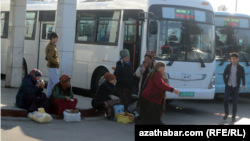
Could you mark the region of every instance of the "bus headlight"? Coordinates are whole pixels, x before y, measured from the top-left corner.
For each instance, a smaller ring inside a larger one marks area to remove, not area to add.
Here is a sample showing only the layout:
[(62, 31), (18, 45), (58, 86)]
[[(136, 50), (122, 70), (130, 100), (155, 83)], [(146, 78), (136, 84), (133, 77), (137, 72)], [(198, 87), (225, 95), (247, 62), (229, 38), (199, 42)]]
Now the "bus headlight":
[(215, 88), (215, 71), (212, 77), (208, 86), (208, 90), (209, 89)]

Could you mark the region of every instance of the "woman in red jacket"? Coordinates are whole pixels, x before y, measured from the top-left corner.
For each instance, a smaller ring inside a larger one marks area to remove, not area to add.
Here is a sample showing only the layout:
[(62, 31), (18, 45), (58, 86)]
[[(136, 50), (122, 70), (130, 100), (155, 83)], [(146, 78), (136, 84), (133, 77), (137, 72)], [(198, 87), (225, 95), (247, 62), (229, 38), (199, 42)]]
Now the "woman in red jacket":
[(166, 84), (162, 75), (165, 71), (165, 66), (166, 66), (164, 62), (157, 62), (152, 70), (151, 70), (146, 79), (143, 86), (142, 91), (140, 102), (140, 112), (139, 116), (135, 119), (135, 123), (138, 124), (165, 124), (161, 122), (161, 117), (164, 112), (162, 109), (163, 100), (165, 93), (165, 91), (174, 92), (175, 94), (179, 94), (178, 90)]

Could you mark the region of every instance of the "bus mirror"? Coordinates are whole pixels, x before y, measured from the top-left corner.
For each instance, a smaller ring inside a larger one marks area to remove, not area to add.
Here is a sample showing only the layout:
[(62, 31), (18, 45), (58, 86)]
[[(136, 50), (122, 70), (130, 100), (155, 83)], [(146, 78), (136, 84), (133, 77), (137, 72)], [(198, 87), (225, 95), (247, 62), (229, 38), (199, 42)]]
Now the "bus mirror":
[(149, 26), (150, 34), (157, 34), (158, 26), (157, 27), (157, 22), (155, 21), (151, 21)]

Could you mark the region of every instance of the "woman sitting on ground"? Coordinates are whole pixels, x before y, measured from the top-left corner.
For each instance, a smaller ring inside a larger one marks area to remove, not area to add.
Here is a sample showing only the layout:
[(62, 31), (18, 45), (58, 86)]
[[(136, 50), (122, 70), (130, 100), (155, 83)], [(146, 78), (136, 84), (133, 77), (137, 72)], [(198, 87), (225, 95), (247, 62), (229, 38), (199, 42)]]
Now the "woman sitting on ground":
[(65, 74), (59, 78), (59, 82), (53, 87), (51, 97), (50, 95), (50, 99), (49, 97), (52, 107), (54, 108), (57, 115), (61, 115), (65, 109), (70, 109), (74, 110), (78, 101), (76, 98), (73, 98), (73, 93), (71, 88), (71, 84), (70, 81), (71, 77)]
[(93, 98), (91, 103), (94, 108), (100, 110), (104, 108), (105, 108), (105, 110), (107, 117), (108, 120), (114, 120), (114, 116), (115, 116), (113, 108), (113, 106), (118, 104), (120, 103), (120, 99), (112, 94), (115, 90), (115, 86), (114, 85), (116, 81), (116, 76), (107, 72), (104, 76), (105, 80), (102, 85), (101, 84)]
[(162, 111), (162, 105), (164, 100), (163, 100), (165, 93), (165, 91), (173, 92), (178, 95), (179, 91), (178, 90), (166, 84), (162, 75), (165, 71), (165, 63), (163, 62), (157, 62), (154, 67), (150, 72), (147, 77), (143, 85), (142, 90), (139, 107), (140, 107), (140, 112), (139, 116), (135, 119), (136, 124), (165, 124), (161, 121), (161, 117), (164, 111)]
[(30, 73), (30, 74), (26, 76), (23, 80), (21, 85), (16, 96), (16, 103), (15, 103), (17, 107), (27, 109), (28, 112), (31, 112), (38, 111), (38, 108), (45, 108), (49, 107), (49, 102), (46, 95), (43, 91), (43, 89), (45, 85), (44, 81), (39, 81), (39, 80), (42, 75), (42, 74), (39, 70), (35, 69), (33, 69)]

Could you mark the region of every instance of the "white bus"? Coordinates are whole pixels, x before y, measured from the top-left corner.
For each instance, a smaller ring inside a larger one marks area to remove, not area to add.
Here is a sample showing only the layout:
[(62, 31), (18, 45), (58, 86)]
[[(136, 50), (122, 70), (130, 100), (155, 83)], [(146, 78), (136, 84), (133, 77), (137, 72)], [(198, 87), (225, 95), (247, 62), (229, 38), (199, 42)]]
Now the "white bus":
[[(73, 61), (72, 87), (76, 88), (87, 89), (95, 91), (103, 80), (103, 76), (105, 72), (109, 72), (113, 73), (116, 66), (116, 62), (120, 59), (119, 53), (124, 47), (130, 51), (134, 72), (144, 59), (145, 51), (152, 50), (156, 52), (156, 61), (163, 61), (167, 64), (166, 71), (168, 72), (170, 84), (180, 90), (180, 94), (167, 93), (167, 99), (213, 99), (215, 91), (214, 84), (215, 59), (214, 20), (214, 16), (213, 9), (210, 3), (206, 1), (194, 0), (112, 0), (114, 1), (94, 2), (81, 2), (77, 3), (76, 25)], [(27, 4), (26, 24), (23, 65), (23, 75), (25, 76), (30, 69), (37, 68), (42, 71), (44, 80), (48, 80), (48, 75), (45, 58), (45, 48), (49, 41), (50, 33), (55, 30), (55, 18), (57, 7), (57, 3), (45, 3), (41, 4)], [(1, 57), (2, 61), (1, 68), (1, 73), (6, 75), (6, 70), (8, 22), (9, 7), (4, 5), (2, 0), (1, 23), (2, 23), (1, 42)], [(71, 16), (67, 14), (64, 16)]]

